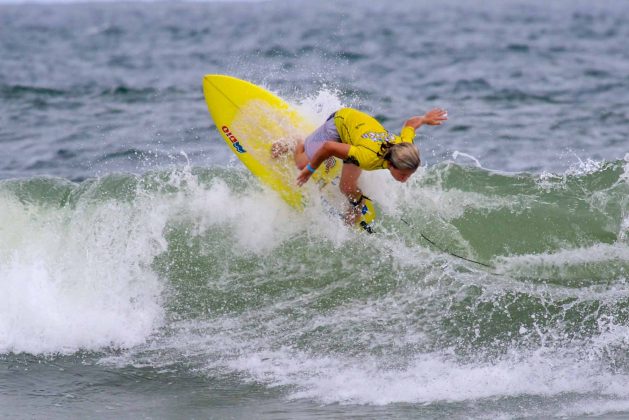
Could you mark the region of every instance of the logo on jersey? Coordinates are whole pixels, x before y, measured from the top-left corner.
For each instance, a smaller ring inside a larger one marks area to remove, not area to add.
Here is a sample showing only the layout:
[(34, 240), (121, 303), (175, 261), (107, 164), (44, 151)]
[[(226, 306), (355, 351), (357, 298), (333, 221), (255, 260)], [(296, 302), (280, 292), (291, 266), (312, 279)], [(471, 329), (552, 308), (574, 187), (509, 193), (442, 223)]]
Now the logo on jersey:
[(222, 130), (225, 135), (230, 141), (238, 153), (246, 153), (246, 152), (236, 137), (230, 130), (227, 126), (222, 126)]
[(336, 159), (333, 157), (329, 157), (331, 158), (326, 159), (326, 161), (324, 162), (326, 170), (326, 172), (328, 172), (333, 169), (336, 165)]
[(395, 139), (395, 135), (386, 131), (384, 132), (368, 132), (364, 133), (361, 137), (365, 139), (368, 139), (375, 142), (390, 142), (394, 140)]

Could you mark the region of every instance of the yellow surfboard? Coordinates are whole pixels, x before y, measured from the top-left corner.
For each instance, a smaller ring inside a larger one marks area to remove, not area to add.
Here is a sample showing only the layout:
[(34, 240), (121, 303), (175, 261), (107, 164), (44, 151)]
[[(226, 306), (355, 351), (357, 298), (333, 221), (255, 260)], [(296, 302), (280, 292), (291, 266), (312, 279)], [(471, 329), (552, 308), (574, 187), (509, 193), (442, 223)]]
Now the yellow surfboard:
[[(249, 82), (225, 75), (205, 75), (203, 79), (203, 88), (208, 109), (218, 130), (232, 151), (255, 176), (278, 193), (288, 204), (297, 209), (302, 209), (307, 201), (304, 190), (296, 185), (297, 170), (291, 157), (272, 159), (271, 154), (271, 145), (277, 141), (294, 142), (299, 139), (304, 139), (318, 127), (308, 120), (290, 105), (270, 92)], [(334, 163), (322, 164), (310, 179), (318, 184), (324, 196), (339, 195), (337, 184), (342, 165), (340, 160), (334, 158)], [(366, 198), (362, 210), (362, 217), (357, 223), (368, 231), (375, 218), (375, 210), (371, 201)]]

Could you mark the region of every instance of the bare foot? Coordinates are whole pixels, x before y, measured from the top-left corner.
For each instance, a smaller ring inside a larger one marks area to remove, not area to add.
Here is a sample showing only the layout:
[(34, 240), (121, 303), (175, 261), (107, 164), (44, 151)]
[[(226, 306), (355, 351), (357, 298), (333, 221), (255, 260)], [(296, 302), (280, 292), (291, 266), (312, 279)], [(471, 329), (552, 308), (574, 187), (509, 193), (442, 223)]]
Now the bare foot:
[(274, 142), (271, 146), (271, 158), (276, 159), (284, 155), (290, 151), (295, 147), (293, 140), (289, 139), (281, 139)]
[(289, 150), (289, 146), (286, 140), (282, 139), (277, 141), (272, 144), (271, 149), (271, 156), (274, 160), (286, 154)]

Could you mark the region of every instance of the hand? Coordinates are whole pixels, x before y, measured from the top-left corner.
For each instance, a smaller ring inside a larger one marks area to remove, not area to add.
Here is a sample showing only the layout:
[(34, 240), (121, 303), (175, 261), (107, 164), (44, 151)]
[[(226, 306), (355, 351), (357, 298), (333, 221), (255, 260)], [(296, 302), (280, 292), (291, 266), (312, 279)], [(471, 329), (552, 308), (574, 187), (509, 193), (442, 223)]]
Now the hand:
[(447, 111), (443, 109), (439, 108), (434, 108), (426, 113), (423, 117), (423, 124), (432, 125), (440, 125), (447, 120)]
[(301, 187), (301, 186), (307, 182), (312, 175), (313, 173), (309, 171), (307, 167), (304, 167), (301, 171), (297, 178), (297, 185)]

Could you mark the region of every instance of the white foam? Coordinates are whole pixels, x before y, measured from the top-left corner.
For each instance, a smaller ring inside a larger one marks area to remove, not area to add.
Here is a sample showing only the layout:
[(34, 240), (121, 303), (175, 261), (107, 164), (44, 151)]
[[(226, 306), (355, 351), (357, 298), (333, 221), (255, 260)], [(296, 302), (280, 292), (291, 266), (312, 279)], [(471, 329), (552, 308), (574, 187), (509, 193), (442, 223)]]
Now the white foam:
[(584, 175), (595, 173), (601, 170), (603, 166), (604, 162), (602, 161), (597, 161), (589, 158), (585, 160), (583, 160), (579, 157), (575, 155), (577, 162), (569, 167), (565, 172), (565, 175), (579, 176)]
[(585, 266), (589, 264), (598, 263), (610, 263), (617, 262), (621, 263), (629, 261), (629, 247), (621, 243), (611, 244), (598, 243), (591, 246), (568, 249), (562, 249), (555, 252), (549, 253), (518, 255), (497, 258), (498, 265), (503, 269), (522, 274), (533, 269), (547, 267), (568, 268), (572, 266), (581, 265)]
[(629, 183), (629, 153), (627, 153), (624, 157), (625, 162), (623, 166), (623, 172), (620, 177), (620, 180), (626, 182), (624, 183)]
[(215, 180), (209, 190), (205, 191), (200, 187), (188, 197), (187, 211), (194, 220), (196, 233), (203, 231), (212, 226), (223, 224), (229, 224), (235, 230), (235, 234), (232, 238), (241, 251), (260, 254), (264, 254), (295, 233), (304, 229), (297, 218), (298, 214), (282, 201), (276, 194), (269, 190), (255, 191), (248, 190), (244, 195), (234, 194), (230, 188), (221, 180)]
[(153, 257), (166, 247), (161, 234), (165, 220), (158, 206), (154, 206), (151, 212), (146, 211), (139, 217), (138, 207), (148, 207), (149, 203), (134, 206), (118, 202), (108, 202), (98, 206), (87, 205), (74, 208), (48, 208), (23, 205), (5, 195), (0, 200), (0, 230), (11, 239), (0, 250), (0, 352), (69, 353), (82, 349), (92, 350), (109, 346), (124, 347), (141, 343), (162, 320), (163, 312), (160, 299), (162, 287), (149, 267)]
[[(289, 399), (309, 399), (325, 404), (350, 404), (383, 405), (398, 403), (425, 404), (490, 400), (536, 396), (557, 398), (561, 402), (542, 409), (541, 413), (565, 412), (573, 415), (604, 412), (612, 399), (622, 406), (629, 403), (629, 375), (605, 368), (610, 347), (628, 344), (627, 327), (608, 319), (594, 340), (553, 347), (543, 345), (535, 350), (513, 347), (501, 357), (488, 361), (463, 361), (447, 348), (434, 352), (415, 351), (413, 355), (395, 353), (404, 348), (419, 348), (426, 339), (420, 327), (433, 321), (429, 318), (422, 319), (414, 328), (406, 322), (401, 330), (394, 320), (408, 316), (409, 305), (417, 305), (417, 299), (401, 300), (392, 295), (390, 299), (355, 303), (299, 320), (284, 317), (286, 306), (277, 303), (272, 307), (201, 321), (185, 321), (173, 326), (174, 335), (169, 335), (134, 354), (121, 355), (104, 359), (102, 363), (118, 365), (159, 366), (176, 363), (182, 353), (199, 361), (196, 370), (213, 376), (219, 373), (285, 389)], [(307, 347), (283, 344), (285, 336), (302, 337), (310, 331), (328, 331), (336, 337), (328, 341), (323, 336), (317, 345), (348, 348), (353, 347), (356, 351), (321, 351)], [(600, 404), (590, 411), (585, 405), (561, 403), (566, 394), (597, 398)], [(389, 327), (378, 332), (361, 329), (373, 321)], [(333, 342), (345, 328), (350, 342)], [(305, 293), (298, 304), (307, 309), (310, 297)], [(157, 361), (146, 350), (157, 351), (161, 356)], [(292, 300), (284, 303), (293, 308), (299, 302)], [(414, 291), (429, 296), (430, 292), (419, 289)]]
[(276, 386), (293, 386), (297, 389), (291, 393), (291, 398), (304, 398), (317, 400), (327, 404), (333, 403), (383, 405), (394, 403), (434, 403), (443, 401), (452, 402), (527, 395), (556, 396), (566, 393), (586, 394), (592, 392), (620, 398), (629, 398), (629, 376), (600, 371), (596, 365), (546, 354), (533, 354), (511, 358), (493, 363), (461, 363), (451, 360), (442, 354), (423, 354), (407, 365), (396, 369), (381, 367), (381, 362), (371, 357), (352, 359), (337, 357), (313, 357), (304, 352), (284, 348), (276, 351), (265, 351), (244, 355), (230, 364), (233, 369), (246, 372), (256, 380)]
[(345, 106), (339, 98), (339, 92), (326, 89), (322, 89), (316, 94), (291, 103), (296, 109), (310, 121), (317, 126), (323, 124), (330, 114)]
[(623, 218), (623, 219), (621, 223), (618, 236), (620, 241), (624, 241), (626, 243), (629, 238), (629, 215), (628, 215)]
[(484, 168), (483, 167), (480, 162), (477, 158), (469, 154), (458, 151), (454, 151), (452, 154), (452, 158), (455, 162), (459, 156), (461, 156), (473, 161), (476, 167), (480, 168)]

